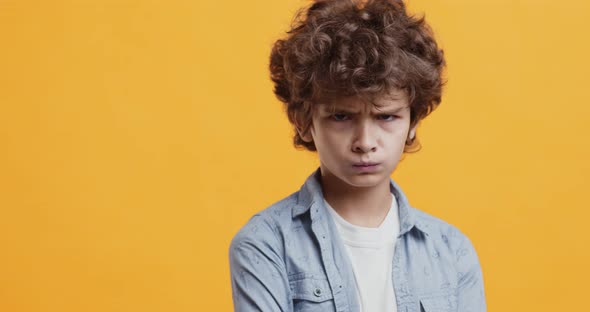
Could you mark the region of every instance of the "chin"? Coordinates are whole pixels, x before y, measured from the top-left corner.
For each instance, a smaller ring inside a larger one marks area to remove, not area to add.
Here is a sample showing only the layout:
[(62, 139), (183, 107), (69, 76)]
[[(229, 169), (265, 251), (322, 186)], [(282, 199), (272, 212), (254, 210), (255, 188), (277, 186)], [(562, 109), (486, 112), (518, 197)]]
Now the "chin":
[(352, 186), (357, 187), (373, 187), (378, 185), (383, 182), (386, 178), (389, 182), (389, 176), (385, 176), (384, 173), (373, 173), (371, 174), (354, 174), (343, 179), (346, 183)]

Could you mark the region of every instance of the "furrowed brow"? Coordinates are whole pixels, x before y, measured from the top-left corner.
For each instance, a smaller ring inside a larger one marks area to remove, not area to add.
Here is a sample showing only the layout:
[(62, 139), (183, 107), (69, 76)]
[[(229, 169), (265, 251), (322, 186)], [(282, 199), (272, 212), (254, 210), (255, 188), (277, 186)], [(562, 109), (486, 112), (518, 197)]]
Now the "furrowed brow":
[(328, 113), (342, 113), (353, 114), (357, 114), (359, 113), (358, 109), (342, 107), (330, 106), (331, 105), (326, 105), (322, 107), (322, 110)]
[(379, 111), (375, 114), (379, 115), (386, 114), (391, 115), (399, 113), (404, 110), (410, 108), (407, 106), (403, 106), (405, 107), (400, 107), (392, 109), (388, 109), (378, 110)]

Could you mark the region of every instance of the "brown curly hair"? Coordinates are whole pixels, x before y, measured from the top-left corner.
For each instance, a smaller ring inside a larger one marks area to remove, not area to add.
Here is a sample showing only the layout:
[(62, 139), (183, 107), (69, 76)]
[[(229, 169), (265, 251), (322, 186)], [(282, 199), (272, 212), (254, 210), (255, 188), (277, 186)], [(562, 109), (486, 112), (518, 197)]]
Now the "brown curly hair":
[[(443, 84), (442, 74), (445, 64), (443, 50), (438, 47), (431, 29), (422, 17), (408, 15), (404, 1), (398, 0), (314, 0), (308, 8), (302, 8), (297, 12), (286, 37), (275, 42), (270, 57), (270, 75), (274, 85), (274, 93), (285, 105), (289, 121), (304, 134), (311, 128), (314, 103), (330, 97), (349, 96), (369, 97), (385, 93), (395, 88), (407, 91), (410, 104), (410, 129), (428, 115), (440, 104)], [(311, 151), (316, 151), (314, 142), (304, 142), (298, 131), (294, 131), (294, 147), (303, 147)], [(415, 137), (407, 140), (404, 152), (413, 152), (420, 149), (420, 141)]]

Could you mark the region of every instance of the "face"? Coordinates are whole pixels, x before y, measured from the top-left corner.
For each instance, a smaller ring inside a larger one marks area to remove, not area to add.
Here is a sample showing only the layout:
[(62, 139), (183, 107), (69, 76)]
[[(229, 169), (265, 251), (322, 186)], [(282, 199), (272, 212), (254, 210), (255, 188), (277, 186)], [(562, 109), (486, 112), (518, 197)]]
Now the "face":
[(307, 140), (313, 140), (319, 156), (322, 175), (334, 178), (352, 187), (373, 187), (389, 182), (389, 177), (396, 167), (402, 155), (410, 129), (410, 109), (406, 92), (397, 90), (385, 96), (378, 97), (373, 100), (379, 107), (357, 97), (345, 97), (319, 104), (313, 115), (312, 124), (309, 132), (302, 139)]

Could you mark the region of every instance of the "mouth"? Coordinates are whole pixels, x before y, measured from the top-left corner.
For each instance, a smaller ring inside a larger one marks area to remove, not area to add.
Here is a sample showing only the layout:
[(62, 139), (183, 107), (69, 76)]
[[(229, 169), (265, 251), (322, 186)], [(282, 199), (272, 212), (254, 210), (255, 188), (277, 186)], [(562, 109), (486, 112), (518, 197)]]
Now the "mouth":
[(373, 162), (357, 162), (352, 165), (355, 167), (372, 167), (378, 165), (379, 165), (379, 163)]
[(380, 165), (380, 163), (374, 162), (357, 162), (353, 164), (354, 171), (360, 173), (365, 174), (376, 173), (380, 171), (381, 170)]

